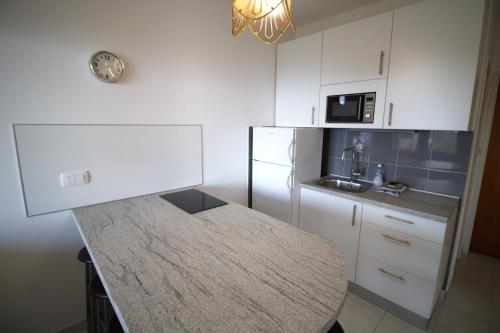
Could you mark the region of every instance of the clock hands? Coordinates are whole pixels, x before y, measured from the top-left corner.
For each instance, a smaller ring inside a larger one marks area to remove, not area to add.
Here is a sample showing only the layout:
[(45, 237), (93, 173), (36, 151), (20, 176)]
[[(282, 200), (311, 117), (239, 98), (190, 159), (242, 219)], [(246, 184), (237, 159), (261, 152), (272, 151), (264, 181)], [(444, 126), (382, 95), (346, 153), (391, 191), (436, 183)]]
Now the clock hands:
[(106, 59), (103, 59), (105, 63), (105, 65), (108, 71), (111, 75), (113, 78), (114, 79), (116, 78), (112, 71), (111, 70), (109, 64)]

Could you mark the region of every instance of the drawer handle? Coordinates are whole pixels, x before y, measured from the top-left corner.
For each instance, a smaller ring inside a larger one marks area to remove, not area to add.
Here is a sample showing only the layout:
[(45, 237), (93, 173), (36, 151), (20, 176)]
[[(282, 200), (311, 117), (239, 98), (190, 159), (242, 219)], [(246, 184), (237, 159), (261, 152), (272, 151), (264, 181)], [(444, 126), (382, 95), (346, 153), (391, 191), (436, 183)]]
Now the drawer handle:
[(411, 243), (407, 240), (405, 240), (394, 237), (387, 234), (384, 234), (382, 235), (385, 239), (398, 242), (409, 246), (410, 244)]
[(415, 224), (415, 222), (399, 218), (388, 215), (385, 215), (385, 218), (400, 222), (407, 224)]
[(405, 281), (404, 277), (400, 275), (399, 275), (389, 272), (382, 268), (378, 268), (378, 271), (390, 277), (397, 279), (401, 281)]

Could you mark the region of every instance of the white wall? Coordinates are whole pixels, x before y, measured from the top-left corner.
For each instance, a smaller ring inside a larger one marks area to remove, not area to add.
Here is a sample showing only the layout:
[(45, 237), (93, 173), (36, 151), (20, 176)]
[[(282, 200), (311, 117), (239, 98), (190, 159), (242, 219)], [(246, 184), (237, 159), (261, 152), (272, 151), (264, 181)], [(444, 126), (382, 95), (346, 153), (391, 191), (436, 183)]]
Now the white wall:
[[(82, 244), (73, 222), (66, 213), (53, 214), (29, 219), (25, 217), (11, 125), (17, 123), (128, 123), (202, 124), (204, 140), (204, 182), (213, 192), (242, 203), (246, 201), (247, 153), (247, 126), (255, 124), (273, 124), (274, 98), (275, 49), (260, 42), (248, 33), (236, 38), (231, 36), (230, 0), (205, 1), (201, 0), (138, 1), (110, 0), (87, 0), (1, 1), (0, 6), (0, 180), (0, 332), (54, 332), (84, 318), (83, 267), (76, 259), (76, 254)], [(127, 69), (125, 80), (116, 84), (106, 84), (95, 79), (88, 70), (88, 57), (100, 48), (115, 51), (125, 58)]]

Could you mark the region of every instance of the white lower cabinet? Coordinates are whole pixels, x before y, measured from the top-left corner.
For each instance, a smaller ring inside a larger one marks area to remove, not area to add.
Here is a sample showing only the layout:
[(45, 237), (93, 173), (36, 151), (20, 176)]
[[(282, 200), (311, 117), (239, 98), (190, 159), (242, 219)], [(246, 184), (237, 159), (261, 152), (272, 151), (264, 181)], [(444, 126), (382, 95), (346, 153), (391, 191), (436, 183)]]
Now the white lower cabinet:
[(430, 318), (435, 300), (439, 294), (435, 294), (436, 285), (426, 280), (419, 278), (397, 268), (384, 263), (361, 254), (359, 253), (356, 283), (369, 290), (425, 318)]
[(382, 227), (363, 221), (361, 231), (359, 253), (384, 262), (388, 264), (399, 268), (414, 275), (429, 281), (437, 281), (439, 270), (439, 264), (443, 247), (442, 245), (438, 244), (390, 229)]
[(395, 210), (347, 199), (339, 196), (334, 192), (326, 193), (302, 187), (300, 207), (300, 228), (334, 241), (345, 258), (350, 281), (418, 315), (427, 320), (431, 315), (442, 288), (447, 269), (456, 212), (450, 216), (447, 223), (405, 213)]
[(359, 236), (362, 208), (361, 203), (314, 190), (302, 188), (300, 199), (300, 215), (299, 228), (318, 235), (335, 242), (336, 245), (343, 254), (347, 268), (349, 281), (355, 281)]

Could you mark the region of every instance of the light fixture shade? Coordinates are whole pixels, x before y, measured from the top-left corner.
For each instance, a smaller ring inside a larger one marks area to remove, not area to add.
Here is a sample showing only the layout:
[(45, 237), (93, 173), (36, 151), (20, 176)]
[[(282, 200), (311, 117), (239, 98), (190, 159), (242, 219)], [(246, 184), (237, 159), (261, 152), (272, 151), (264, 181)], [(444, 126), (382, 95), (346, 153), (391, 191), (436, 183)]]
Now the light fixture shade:
[(237, 8), (233, 6), (232, 9), (232, 34), (237, 37), (240, 33), (244, 31), (247, 25), (247, 23), (248, 19), (241, 14), (240, 13), (237, 9)]
[(293, 23), (291, 12), (291, 0), (233, 0), (232, 13), (232, 33), (236, 36), (240, 34), (248, 25), (253, 33), (260, 39), (267, 43), (275, 43), (284, 33)]
[(273, 43), (277, 41), (291, 25), (293, 25), (290, 11), (288, 9), (290, 5), (291, 0), (287, 0), (281, 2), (271, 13), (257, 20), (249, 20), (249, 26), (251, 30), (256, 36), (262, 40), (267, 43)]
[(250, 19), (259, 19), (267, 15), (273, 11), (283, 0), (233, 0), (233, 7), (235, 7), (237, 11), (247, 18)]

